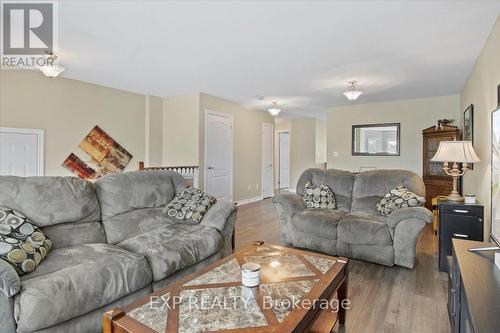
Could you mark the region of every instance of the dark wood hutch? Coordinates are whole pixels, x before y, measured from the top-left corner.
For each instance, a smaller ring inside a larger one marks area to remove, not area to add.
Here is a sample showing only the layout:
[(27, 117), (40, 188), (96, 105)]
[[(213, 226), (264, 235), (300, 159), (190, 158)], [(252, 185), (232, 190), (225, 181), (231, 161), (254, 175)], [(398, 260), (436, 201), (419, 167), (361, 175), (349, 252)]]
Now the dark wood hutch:
[[(432, 162), (431, 159), (435, 154), (441, 141), (447, 141), (460, 140), (460, 135), (459, 130), (456, 126), (444, 125), (440, 127), (433, 126), (423, 130), (423, 178), (426, 189), (426, 207), (432, 211), (432, 198), (439, 196), (446, 196), (452, 191), (453, 185), (452, 178), (443, 172), (443, 162)], [(459, 189), (462, 187), (459, 183)]]

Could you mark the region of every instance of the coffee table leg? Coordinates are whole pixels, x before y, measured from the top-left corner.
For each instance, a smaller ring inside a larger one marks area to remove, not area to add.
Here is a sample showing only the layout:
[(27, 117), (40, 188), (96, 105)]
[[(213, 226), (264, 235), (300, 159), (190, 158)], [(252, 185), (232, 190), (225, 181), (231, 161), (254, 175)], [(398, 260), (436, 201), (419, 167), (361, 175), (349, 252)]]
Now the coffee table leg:
[(235, 240), (236, 235), (235, 235), (236, 233), (235, 232), (236, 226), (234, 226), (232, 234), (231, 242), (233, 253), (235, 249), (235, 244), (236, 238)]
[(339, 304), (340, 304), (338, 316), (339, 316), (339, 324), (341, 325), (345, 325), (346, 319), (346, 310), (342, 304), (344, 303), (343, 301), (348, 299), (348, 291), (349, 269), (349, 263), (348, 261), (344, 268), (345, 270), (345, 278), (338, 290), (338, 296)]

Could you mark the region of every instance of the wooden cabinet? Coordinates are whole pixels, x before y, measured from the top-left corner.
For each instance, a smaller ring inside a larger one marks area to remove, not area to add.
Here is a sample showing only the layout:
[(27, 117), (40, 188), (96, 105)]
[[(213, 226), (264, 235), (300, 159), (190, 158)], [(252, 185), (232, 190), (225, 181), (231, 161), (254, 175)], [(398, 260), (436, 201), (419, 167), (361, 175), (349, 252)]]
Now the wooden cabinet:
[[(446, 196), (452, 191), (453, 185), (452, 178), (446, 175), (442, 169), (444, 163), (440, 162), (432, 162), (431, 160), (438, 148), (441, 141), (448, 141), (459, 140), (459, 129), (454, 126), (443, 126), (437, 129), (434, 126), (423, 130), (423, 178), (426, 189), (426, 207), (432, 211), (432, 198), (439, 196)], [(460, 183), (458, 188), (461, 188)]]
[(453, 254), (448, 286), (448, 310), (451, 333), (485, 333), (500, 332), (500, 292), (500, 271), (495, 267), (494, 258), (494, 252), (475, 253), (468, 251), (469, 248), (478, 247), (494, 246), (496, 244), (464, 240), (453, 239)]

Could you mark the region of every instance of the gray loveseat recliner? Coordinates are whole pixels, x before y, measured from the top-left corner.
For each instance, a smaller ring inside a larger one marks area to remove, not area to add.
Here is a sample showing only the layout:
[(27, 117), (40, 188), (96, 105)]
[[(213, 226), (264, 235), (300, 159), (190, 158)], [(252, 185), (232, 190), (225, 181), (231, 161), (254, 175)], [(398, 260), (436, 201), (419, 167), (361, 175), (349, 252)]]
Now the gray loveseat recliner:
[[(390, 266), (394, 264), (410, 268), (414, 266), (417, 239), (425, 224), (432, 222), (433, 214), (424, 207), (399, 208), (388, 216), (381, 215), (376, 209), (376, 204), (392, 189), (399, 185), (403, 185), (416, 194), (425, 197), (425, 189), (423, 181), (418, 175), (410, 171), (396, 170), (379, 170), (356, 173), (339, 170), (308, 169), (301, 176), (297, 184), (297, 194), (278, 194), (272, 199), (279, 215), (282, 241), (292, 246), (311, 249), (329, 254), (355, 258)], [(315, 186), (327, 184), (335, 194), (337, 210), (315, 209), (306, 209), (302, 197), (304, 185), (308, 180)]]
[(0, 259), (0, 331), (5, 333), (16, 332), (100, 332), (102, 315), (107, 310), (128, 304), (139, 298), (232, 252), (231, 238), (236, 218), (236, 207), (230, 203), (217, 203), (209, 209), (200, 224), (190, 225), (177, 223), (162, 214), (162, 208), (184, 188), (184, 180), (180, 174), (170, 171), (142, 171), (108, 175), (97, 180), (95, 184), (73, 177), (24, 177), (0, 176), (0, 207), (12, 208), (24, 214), (53, 241), (53, 249), (34, 271), (19, 278), (15, 270), (6, 262)]

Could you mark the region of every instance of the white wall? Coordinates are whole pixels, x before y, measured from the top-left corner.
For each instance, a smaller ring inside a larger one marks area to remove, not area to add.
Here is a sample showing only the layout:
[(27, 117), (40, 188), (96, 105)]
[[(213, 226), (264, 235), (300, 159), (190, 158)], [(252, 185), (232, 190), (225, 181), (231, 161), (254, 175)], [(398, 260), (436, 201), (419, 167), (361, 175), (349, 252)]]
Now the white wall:
[[(0, 75), (0, 126), (9, 127), (43, 129), (45, 133), (45, 175), (49, 176), (68, 175), (73, 175), (69, 170), (62, 166), (63, 161), (67, 158), (69, 154), (77, 149), (79, 143), (90, 131), (94, 126), (98, 125), (129, 152), (134, 156), (125, 170), (137, 170), (137, 161), (143, 161), (145, 157), (146, 127), (146, 96), (124, 91), (64, 78), (48, 79), (39, 71), (17, 70), (1, 70)], [(155, 138), (151, 137), (151, 141), (158, 142)], [(156, 98), (152, 105), (157, 106)]]
[(327, 162), (327, 130), (326, 121), (317, 119), (316, 122), (315, 142), (316, 146), (316, 163), (320, 168), (323, 164)]
[(300, 175), (307, 169), (317, 167), (316, 160), (316, 119), (312, 118), (302, 118), (300, 119), (294, 119), (291, 121), (290, 142), (290, 184), (289, 189), (295, 190)]
[[(459, 95), (437, 97), (364, 104), (331, 108), (327, 114), (327, 152), (328, 168), (333, 168), (354, 171), (359, 171), (360, 167), (374, 167), (378, 169), (401, 169), (412, 170), (422, 176), (422, 149), (422, 130), (436, 124), (438, 119), (448, 118), (457, 120), (453, 125), (459, 126), (460, 108), (460, 99)], [(400, 156), (351, 156), (351, 137), (352, 125), (372, 124), (375, 123), (401, 123)], [(339, 155), (334, 158), (334, 151)]]
[(144, 161), (146, 166), (162, 166), (163, 142), (163, 99), (160, 97), (150, 96), (146, 96), (145, 103), (146, 103), (145, 112), (145, 127), (146, 125), (145, 134), (145, 157)]
[(500, 17), (493, 28), (491, 33), (482, 50), (473, 70), (468, 79), (461, 95), (461, 110), (463, 111), (472, 103), (474, 107), (474, 148), (482, 162), (474, 164), (474, 170), (467, 173), (464, 177), (464, 193), (475, 193), (478, 199), (484, 206), (485, 220), (485, 240), (489, 238), (490, 219), (491, 157), (491, 112), (497, 108), (497, 87), (500, 83)]
[[(327, 138), (326, 121), (312, 118), (301, 118), (289, 119), (277, 118), (275, 121), (275, 128), (277, 133), (281, 131), (289, 131), (290, 156), (289, 158), (290, 178), (289, 189), (293, 191), (296, 190), (296, 184), (301, 174), (308, 168), (322, 167), (326, 160), (326, 142)], [(279, 163), (278, 152), (276, 148), (275, 153), (276, 166), (274, 174), (278, 174)], [(276, 147), (278, 143), (278, 135), (276, 134), (275, 139)], [(278, 188), (278, 184), (276, 179), (274, 187)]]
[(168, 97), (163, 100), (163, 166), (196, 166), (200, 165), (199, 140), (200, 140), (199, 127), (200, 93)]
[(204, 132), (205, 110), (209, 110), (231, 115), (233, 115), (233, 201), (239, 201), (259, 197), (262, 193), (262, 123), (268, 123), (274, 125), (274, 118), (267, 112), (243, 107), (235, 102), (227, 100), (206, 94), (201, 92), (199, 106), (200, 140), (199, 144), (200, 154), (200, 182), (203, 183), (204, 149)]

